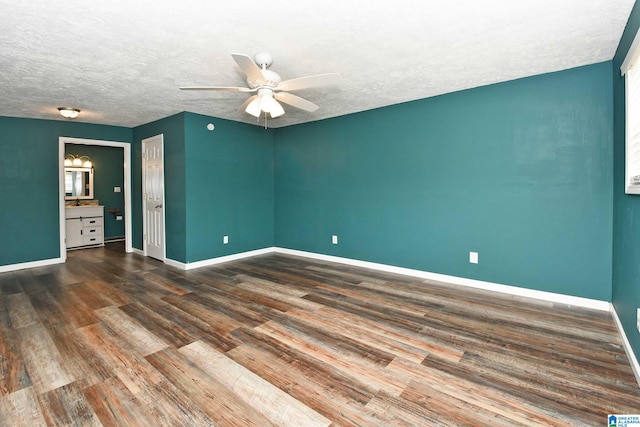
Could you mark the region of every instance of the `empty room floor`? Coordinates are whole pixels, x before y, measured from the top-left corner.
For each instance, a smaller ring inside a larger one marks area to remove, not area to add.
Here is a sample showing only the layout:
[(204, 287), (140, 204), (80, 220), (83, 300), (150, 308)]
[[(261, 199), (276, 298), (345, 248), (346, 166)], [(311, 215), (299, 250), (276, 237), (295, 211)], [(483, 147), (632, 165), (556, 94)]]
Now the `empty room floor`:
[(605, 426), (608, 414), (640, 414), (640, 392), (610, 313), (548, 303), (282, 254), (271, 254), (188, 271), (179, 270), (136, 254), (125, 254), (120, 242), (103, 248), (72, 251), (65, 264), (0, 274), (0, 425), (215, 426), (319, 426), (550, 425)]

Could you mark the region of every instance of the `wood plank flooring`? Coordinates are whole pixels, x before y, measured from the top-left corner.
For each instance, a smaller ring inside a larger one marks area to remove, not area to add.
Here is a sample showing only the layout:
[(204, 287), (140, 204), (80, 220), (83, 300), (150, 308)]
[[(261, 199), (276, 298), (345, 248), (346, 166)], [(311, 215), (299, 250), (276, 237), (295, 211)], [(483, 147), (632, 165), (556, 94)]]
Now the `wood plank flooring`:
[(135, 254), (124, 254), (121, 242), (104, 247), (70, 252), (66, 264), (0, 274), (0, 426), (78, 425), (83, 426), (423, 426), (606, 425), (608, 414), (640, 414), (640, 392), (610, 314), (534, 301), (341, 265), (275, 254), (184, 272)]

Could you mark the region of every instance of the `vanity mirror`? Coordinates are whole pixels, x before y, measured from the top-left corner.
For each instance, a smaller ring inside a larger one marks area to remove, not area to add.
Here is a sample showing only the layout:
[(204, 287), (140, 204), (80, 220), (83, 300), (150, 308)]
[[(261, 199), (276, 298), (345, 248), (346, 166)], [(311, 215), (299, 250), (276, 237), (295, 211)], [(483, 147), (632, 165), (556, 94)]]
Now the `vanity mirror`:
[(65, 167), (65, 200), (86, 199), (93, 199), (93, 170), (91, 167), (87, 168), (83, 167)]

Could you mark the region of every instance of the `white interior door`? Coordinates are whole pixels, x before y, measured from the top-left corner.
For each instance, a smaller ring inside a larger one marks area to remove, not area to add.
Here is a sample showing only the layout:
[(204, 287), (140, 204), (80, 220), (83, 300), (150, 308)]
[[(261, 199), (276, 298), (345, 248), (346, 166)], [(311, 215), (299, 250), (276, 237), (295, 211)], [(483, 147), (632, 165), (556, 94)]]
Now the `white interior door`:
[(163, 134), (142, 140), (143, 184), (144, 240), (144, 253), (148, 256), (164, 261), (165, 259), (165, 233), (164, 202), (164, 179), (163, 156)]

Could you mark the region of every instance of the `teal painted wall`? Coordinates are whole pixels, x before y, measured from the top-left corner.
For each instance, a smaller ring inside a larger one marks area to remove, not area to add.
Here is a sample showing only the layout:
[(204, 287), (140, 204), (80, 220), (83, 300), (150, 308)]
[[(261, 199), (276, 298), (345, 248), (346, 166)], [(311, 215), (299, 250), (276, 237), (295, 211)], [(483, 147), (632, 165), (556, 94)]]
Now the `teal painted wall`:
[[(142, 209), (141, 140), (159, 134), (164, 134), (166, 241), (167, 258), (184, 263), (199, 261), (236, 253), (273, 246), (274, 235), (273, 208), (273, 134), (258, 127), (191, 113), (182, 113), (138, 127), (133, 130), (134, 145), (133, 150), (134, 247), (142, 250)], [(216, 127), (213, 132), (206, 130), (207, 123), (214, 123)], [(229, 244), (222, 245), (222, 235), (229, 235)]]
[(59, 178), (58, 149), (60, 136), (130, 142), (132, 135), (131, 129), (119, 127), (88, 124), (78, 122), (0, 117), (0, 198), (3, 209), (0, 210), (0, 266), (60, 257), (59, 230)]
[[(105, 213), (104, 220), (104, 235), (105, 239), (120, 237), (124, 237), (125, 233), (124, 218), (124, 152), (123, 148), (118, 147), (98, 146), (74, 144), (67, 144), (65, 149), (67, 154), (85, 155), (91, 159), (94, 169), (94, 199), (98, 199), (100, 204), (104, 206)], [(114, 215), (106, 211), (113, 209), (119, 209), (124, 219), (118, 222)], [(114, 187), (120, 187), (122, 192), (118, 193), (113, 192)]]
[(626, 195), (624, 191), (625, 159), (625, 98), (624, 79), (620, 74), (620, 67), (640, 26), (640, 8), (636, 2), (622, 37), (613, 61), (614, 120), (614, 179), (613, 183), (614, 199), (613, 246), (613, 304), (636, 356), (640, 356), (640, 335), (636, 329), (636, 308), (640, 306), (640, 196), (634, 195)]
[[(274, 237), (273, 134), (263, 128), (191, 113), (185, 113), (186, 197), (187, 263), (273, 246)], [(206, 130), (207, 123), (215, 124), (215, 131)], [(223, 235), (229, 235), (229, 244), (223, 245)]]
[[(612, 186), (612, 111), (611, 62), (522, 79), (317, 122), (275, 130), (275, 217), (277, 246), (392, 265), (607, 301), (611, 299)], [(470, 250), (479, 252), (480, 264), (473, 265), (468, 262)], [(333, 233), (339, 236), (339, 245), (330, 244)]]
[(141, 144), (142, 140), (159, 134), (164, 134), (165, 213), (165, 224), (166, 254), (167, 258), (182, 262), (186, 261), (186, 232), (185, 159), (185, 142), (184, 113), (180, 113), (133, 129), (132, 166), (132, 185), (133, 222), (132, 226), (133, 240), (133, 246), (138, 249), (143, 250), (142, 180), (142, 173)]

